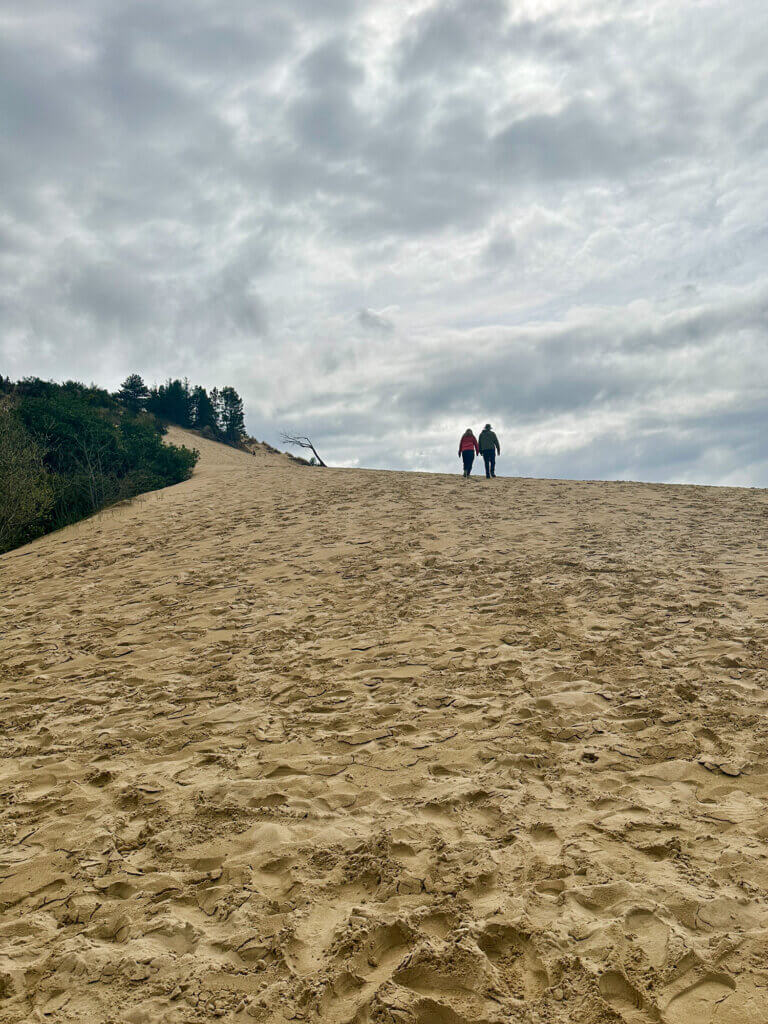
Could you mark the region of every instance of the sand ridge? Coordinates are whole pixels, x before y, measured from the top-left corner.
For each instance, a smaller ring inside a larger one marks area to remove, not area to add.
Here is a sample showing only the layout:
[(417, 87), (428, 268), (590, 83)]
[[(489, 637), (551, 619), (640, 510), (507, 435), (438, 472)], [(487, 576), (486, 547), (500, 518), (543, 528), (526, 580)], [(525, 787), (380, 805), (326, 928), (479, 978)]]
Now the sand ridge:
[(768, 501), (763, 491), (428, 475), (301, 468), (266, 450), (247, 455), (173, 430), (171, 439), (202, 449), (193, 480), (132, 502), (1, 557), (0, 1022), (310, 1021), (463, 1024), (470, 1022), (740, 1024), (768, 1021), (768, 793), (765, 636), (768, 617)]

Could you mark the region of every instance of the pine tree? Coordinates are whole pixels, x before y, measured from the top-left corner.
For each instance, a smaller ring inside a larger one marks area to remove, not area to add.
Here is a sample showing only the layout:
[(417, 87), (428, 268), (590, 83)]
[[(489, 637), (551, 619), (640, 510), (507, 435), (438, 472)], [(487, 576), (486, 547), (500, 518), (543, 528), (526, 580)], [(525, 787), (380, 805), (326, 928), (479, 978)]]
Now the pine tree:
[(228, 386), (221, 389), (221, 424), (225, 439), (233, 444), (239, 442), (245, 434), (243, 404), (242, 400), (234, 388)]
[(174, 380), (168, 379), (165, 384), (153, 389), (150, 393), (147, 408), (159, 417), (186, 428), (192, 426), (192, 402), (188, 381)]
[(222, 409), (221, 396), (219, 389), (215, 387), (210, 392), (210, 398), (214, 413), (215, 427), (220, 430), (222, 425), (222, 418), (221, 413)]
[(118, 400), (128, 408), (135, 412), (145, 407), (150, 394), (141, 376), (137, 373), (133, 373), (126, 378), (116, 396)]
[(191, 395), (192, 417), (192, 425), (196, 428), (201, 429), (210, 428), (214, 433), (218, 433), (218, 426), (216, 413), (212, 402), (205, 388), (197, 385), (193, 390)]

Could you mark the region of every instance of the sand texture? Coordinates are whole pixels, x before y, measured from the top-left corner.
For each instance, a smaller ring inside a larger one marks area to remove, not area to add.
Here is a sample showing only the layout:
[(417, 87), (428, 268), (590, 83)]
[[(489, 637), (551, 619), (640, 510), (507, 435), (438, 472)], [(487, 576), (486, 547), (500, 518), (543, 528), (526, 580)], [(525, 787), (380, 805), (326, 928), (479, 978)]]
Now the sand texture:
[(0, 754), (0, 1022), (99, 1022), (308, 1021), (407, 1024), (598, 1024), (764, 1024), (768, 1019), (768, 497), (764, 491), (607, 483), (579, 483), (302, 468), (264, 450), (251, 456), (194, 438), (203, 455), (192, 481), (129, 503), (0, 558), (1, 683)]

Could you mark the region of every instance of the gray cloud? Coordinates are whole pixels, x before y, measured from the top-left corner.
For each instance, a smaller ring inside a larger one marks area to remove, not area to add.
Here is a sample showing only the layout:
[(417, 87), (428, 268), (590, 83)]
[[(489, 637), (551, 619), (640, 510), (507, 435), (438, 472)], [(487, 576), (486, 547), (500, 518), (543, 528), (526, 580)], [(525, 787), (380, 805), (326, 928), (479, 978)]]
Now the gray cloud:
[(493, 139), (493, 157), (500, 175), (510, 174), (517, 180), (567, 179), (604, 176), (612, 178), (635, 175), (647, 163), (657, 159), (674, 157), (683, 147), (691, 145), (689, 125), (669, 121), (656, 125), (647, 125), (620, 95), (598, 103), (570, 103), (557, 113), (526, 116), (516, 119)]
[(79, 263), (70, 268), (64, 269), (61, 284), (61, 298), (73, 311), (85, 313), (105, 327), (115, 324), (125, 327), (137, 326), (146, 320), (149, 313), (150, 297), (147, 293), (145, 281), (116, 262), (89, 263)]
[(306, 425), (331, 461), (453, 471), (455, 431), (491, 418), (504, 433), (507, 472), (768, 483), (759, 437), (765, 435), (768, 197), (764, 189), (766, 86), (764, 55), (768, 34), (757, 0), (703, 7), (684, 0), (658, 15), (657, 0), (515, 6), (503, 0), (414, 0), (400, 6), (380, 0), (294, 0), (246, 7), (231, 0), (158, 0), (151, 4), (12, 0), (0, 52), (0, 372), (97, 379), (112, 387), (135, 368), (152, 380), (179, 373), (208, 384), (234, 382), (245, 396), (250, 430), (274, 441), (282, 424)]
[(508, 5), (502, 0), (447, 0), (447, 2), (435, 3), (405, 24), (401, 43), (400, 74), (407, 76), (420, 76), (434, 74), (449, 76), (460, 73), (468, 64), (484, 60), (489, 52), (494, 53), (503, 45), (503, 28), (508, 15)]
[(508, 264), (517, 257), (518, 247), (514, 235), (507, 230), (502, 229), (493, 233), (484, 247), (482, 253), (482, 262), (488, 266), (495, 267), (504, 264)]
[(386, 335), (394, 334), (395, 326), (393, 322), (390, 318), (376, 313), (368, 309), (361, 309), (357, 315), (357, 321), (361, 326), (367, 330)]

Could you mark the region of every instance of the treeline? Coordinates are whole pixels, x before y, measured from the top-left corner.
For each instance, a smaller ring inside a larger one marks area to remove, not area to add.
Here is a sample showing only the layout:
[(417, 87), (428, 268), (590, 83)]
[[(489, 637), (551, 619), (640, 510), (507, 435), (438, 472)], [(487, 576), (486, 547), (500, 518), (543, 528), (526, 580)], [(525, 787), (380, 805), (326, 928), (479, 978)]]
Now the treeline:
[(170, 379), (158, 386), (147, 387), (140, 375), (135, 373), (128, 376), (115, 396), (125, 407), (134, 412), (145, 410), (159, 418), (185, 428), (199, 429), (207, 437), (233, 444), (239, 443), (245, 434), (243, 402), (235, 389), (228, 386), (221, 389), (214, 388), (209, 392), (202, 386), (191, 386), (188, 380)]
[[(125, 390), (113, 395), (103, 389), (71, 381), (61, 384), (29, 377), (15, 383), (0, 376), (0, 553), (87, 516), (113, 503), (188, 479), (199, 456), (196, 450), (164, 443), (162, 438), (166, 430), (158, 416), (176, 421), (172, 415), (143, 411), (141, 399), (136, 404)], [(162, 403), (161, 388), (157, 388), (157, 403)]]

